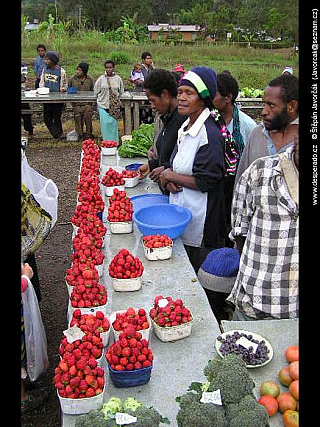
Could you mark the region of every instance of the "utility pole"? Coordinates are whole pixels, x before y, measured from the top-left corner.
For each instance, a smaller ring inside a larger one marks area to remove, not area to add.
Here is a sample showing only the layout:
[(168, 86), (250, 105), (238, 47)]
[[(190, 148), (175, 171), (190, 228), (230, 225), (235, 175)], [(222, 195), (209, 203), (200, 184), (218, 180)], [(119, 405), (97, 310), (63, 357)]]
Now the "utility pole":
[(80, 4), (78, 5), (79, 9), (79, 33), (81, 30), (81, 19), (82, 5)]

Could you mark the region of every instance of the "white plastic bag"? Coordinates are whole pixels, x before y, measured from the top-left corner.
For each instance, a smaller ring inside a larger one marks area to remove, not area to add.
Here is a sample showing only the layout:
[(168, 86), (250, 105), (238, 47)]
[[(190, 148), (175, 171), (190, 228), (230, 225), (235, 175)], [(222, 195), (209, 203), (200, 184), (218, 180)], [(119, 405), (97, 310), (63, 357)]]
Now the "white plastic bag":
[(27, 372), (31, 381), (35, 381), (49, 366), (49, 362), (47, 352), (47, 342), (45, 330), (42, 320), (41, 314), (38, 303), (37, 297), (32, 284), (30, 280), (28, 280), (28, 287), (22, 294), (25, 339), (25, 343), (27, 362)]
[(57, 219), (58, 203), (58, 198), (59, 192), (57, 187), (55, 183), (50, 179), (48, 179), (42, 175), (30, 166), (24, 153), (23, 152), (21, 163), (21, 181), (27, 186), (34, 197), (44, 210), (45, 210), (51, 215), (52, 219), (52, 229)]

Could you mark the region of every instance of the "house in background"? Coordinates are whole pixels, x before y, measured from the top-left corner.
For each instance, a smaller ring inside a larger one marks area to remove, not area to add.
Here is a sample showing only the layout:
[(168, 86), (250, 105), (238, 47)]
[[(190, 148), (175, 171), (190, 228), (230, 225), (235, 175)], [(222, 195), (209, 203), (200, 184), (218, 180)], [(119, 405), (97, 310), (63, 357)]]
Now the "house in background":
[(33, 23), (27, 22), (25, 26), (25, 30), (37, 30), (39, 27), (39, 20), (37, 19), (33, 19)]
[(155, 25), (149, 25), (147, 26), (150, 36), (152, 40), (157, 40), (160, 38), (164, 39), (171, 38), (177, 38), (188, 41), (192, 41), (196, 39), (197, 36), (200, 31), (200, 25), (178, 25), (164, 24), (166, 23), (160, 24)]

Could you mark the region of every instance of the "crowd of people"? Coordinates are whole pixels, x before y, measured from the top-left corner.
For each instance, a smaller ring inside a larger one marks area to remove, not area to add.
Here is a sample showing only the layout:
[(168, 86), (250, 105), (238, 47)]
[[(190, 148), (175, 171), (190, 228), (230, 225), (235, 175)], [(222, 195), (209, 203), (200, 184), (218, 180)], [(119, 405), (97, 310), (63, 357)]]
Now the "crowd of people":
[[(237, 102), (239, 90), (237, 81), (227, 69), (217, 74), (213, 68), (201, 66), (186, 70), (182, 64), (177, 64), (172, 71), (155, 68), (150, 52), (143, 52), (141, 62), (137, 62), (130, 73), (130, 82), (134, 84), (134, 91), (144, 91), (155, 115), (154, 143), (148, 154), (148, 161), (138, 169), (140, 180), (148, 177), (159, 185), (161, 192), (169, 196), (169, 202), (188, 208), (192, 214), (192, 219), (181, 236), (184, 247), (200, 283), (203, 287), (213, 312), (219, 322), (224, 319), (235, 320), (286, 319), (299, 317), (299, 123), (299, 82), (291, 67), (286, 67), (281, 75), (266, 83), (263, 98), (262, 123), (258, 124), (249, 116), (243, 112)], [(64, 69), (60, 66), (57, 52), (47, 51), (43, 45), (36, 47), (39, 55), (35, 65), (36, 85), (48, 87), (53, 91), (66, 90), (69, 85), (82, 90), (92, 90), (96, 96), (102, 139), (119, 141), (118, 121), (111, 110), (110, 92), (119, 98), (124, 90), (123, 80), (115, 72), (115, 63), (111, 60), (104, 61), (105, 72), (94, 82), (88, 74), (89, 64), (80, 62), (74, 75), (68, 82)], [(82, 103), (73, 105), (76, 132), (83, 138), (92, 137), (92, 104)], [(44, 104), (44, 121), (55, 139), (61, 138), (61, 104)]]

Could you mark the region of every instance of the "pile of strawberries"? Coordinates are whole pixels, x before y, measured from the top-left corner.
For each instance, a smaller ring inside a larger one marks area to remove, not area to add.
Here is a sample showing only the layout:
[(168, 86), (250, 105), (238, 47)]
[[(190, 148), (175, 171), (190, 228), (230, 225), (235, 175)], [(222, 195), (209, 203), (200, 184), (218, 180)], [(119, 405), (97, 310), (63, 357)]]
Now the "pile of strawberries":
[(92, 287), (92, 286), (97, 284), (99, 280), (98, 272), (94, 264), (82, 263), (78, 260), (79, 259), (75, 260), (70, 268), (66, 270), (66, 281), (70, 286), (74, 286), (78, 284), (83, 285), (88, 288)]
[(162, 235), (158, 234), (156, 235), (150, 235), (144, 236), (142, 237), (142, 241), (145, 247), (150, 248), (156, 248), (172, 246), (173, 242), (171, 238), (166, 235)]
[(122, 279), (126, 279), (139, 277), (143, 275), (144, 268), (142, 263), (138, 257), (134, 257), (127, 249), (123, 248), (117, 253), (110, 263), (108, 268), (109, 274), (112, 278)]
[(121, 172), (117, 172), (117, 171), (110, 167), (109, 168), (106, 172), (101, 181), (102, 184), (107, 187), (116, 186), (123, 186), (125, 185), (125, 181), (123, 177)]
[(60, 396), (64, 398), (71, 398), (75, 399), (95, 396), (103, 392), (103, 388), (105, 384), (104, 369), (98, 365), (97, 359), (101, 358), (103, 349), (102, 338), (85, 334), (82, 339), (69, 343), (65, 336), (61, 341), (59, 351), (61, 359), (54, 372), (54, 384), (57, 389)]
[(118, 146), (118, 142), (111, 140), (102, 140), (101, 143), (101, 147), (110, 148), (116, 147)]
[(116, 311), (116, 318), (113, 322), (112, 325), (115, 331), (122, 331), (130, 325), (134, 327), (136, 331), (147, 329), (150, 327), (147, 317), (146, 311), (142, 308), (136, 310), (132, 307), (130, 307), (122, 313)]
[(192, 315), (189, 309), (185, 307), (184, 302), (180, 299), (173, 300), (171, 296), (165, 297), (161, 295), (157, 295), (154, 300), (154, 304), (153, 308), (151, 308), (149, 313), (154, 322), (158, 324), (161, 327), (167, 327), (176, 326), (192, 321)]
[(136, 178), (134, 177), (138, 176), (138, 172), (136, 171), (130, 171), (130, 170), (128, 171), (124, 169), (122, 172), (123, 179), (124, 178)]
[(109, 199), (108, 214), (108, 218), (107, 216), (108, 221), (113, 222), (128, 222), (132, 221), (133, 209), (133, 205), (130, 199), (127, 195), (126, 191), (115, 188), (112, 195)]
[(73, 311), (72, 319), (69, 326), (71, 327), (75, 325), (81, 329), (87, 335), (91, 334), (100, 338), (100, 334), (109, 331), (110, 327), (110, 322), (109, 320), (102, 311), (97, 311), (93, 314), (85, 314), (87, 313), (82, 314), (80, 308)]
[(106, 354), (106, 358), (111, 369), (118, 371), (131, 371), (149, 367), (152, 366), (153, 354), (146, 339), (143, 339), (141, 333), (137, 331), (132, 325), (129, 325), (120, 335), (118, 340), (111, 344)]

